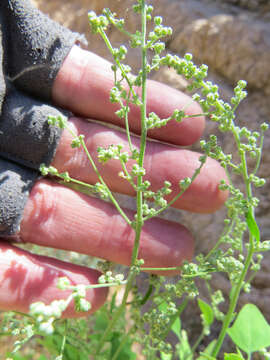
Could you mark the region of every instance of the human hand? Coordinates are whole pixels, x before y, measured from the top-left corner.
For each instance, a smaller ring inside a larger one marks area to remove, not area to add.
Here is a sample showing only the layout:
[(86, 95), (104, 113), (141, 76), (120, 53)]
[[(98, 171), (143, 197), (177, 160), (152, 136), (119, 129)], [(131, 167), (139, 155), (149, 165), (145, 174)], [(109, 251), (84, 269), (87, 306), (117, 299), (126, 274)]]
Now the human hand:
[[(119, 263), (128, 265), (130, 260), (134, 235), (133, 231), (125, 222), (112, 205), (96, 198), (89, 197), (46, 179), (42, 179), (35, 184), (25, 208), (19, 236), (23, 241), (49, 247), (70, 250), (103, 258)], [(58, 260), (31, 254), (6, 243), (2, 243), (0, 262), (1, 271), (0, 294), (1, 308), (27, 312), (30, 304), (38, 300), (48, 303), (54, 299), (66, 297), (68, 293), (57, 289), (58, 278), (65, 276), (73, 283), (96, 283), (100, 274), (94, 270), (74, 265)], [(58, 74), (53, 87), (53, 99), (56, 104), (68, 109), (78, 116), (100, 120), (106, 123), (120, 125), (120, 119), (113, 114), (117, 107), (109, 102), (109, 92), (113, 84), (113, 78), (109, 63), (95, 55), (77, 47), (73, 47)], [(146, 153), (145, 164), (147, 176), (154, 190), (160, 188), (166, 179), (172, 183), (173, 192), (170, 196), (176, 194), (179, 180), (192, 174), (199, 165), (199, 154), (172, 145), (190, 145), (200, 137), (204, 128), (204, 119), (200, 117), (190, 118), (181, 123), (171, 122), (164, 128), (149, 131), (149, 136), (167, 143), (149, 142)], [(189, 231), (179, 224), (159, 219), (150, 219), (143, 227), (139, 257), (144, 259), (146, 267), (159, 267), (178, 266), (185, 259), (191, 259), (193, 251), (193, 240)], [(177, 208), (200, 213), (209, 213), (218, 209), (226, 199), (226, 193), (219, 190), (218, 185), (221, 179), (226, 177), (223, 170), (214, 160), (208, 159), (197, 179), (175, 204)], [(64, 130), (52, 165), (60, 171), (68, 171), (71, 176), (89, 183), (95, 183), (97, 179), (89, 166), (83, 150), (70, 148), (71, 136)], [(125, 135), (121, 132), (93, 122), (89, 122), (79, 117), (71, 117), (70, 124), (76, 133), (85, 135), (85, 139), (88, 149), (95, 159), (97, 147), (121, 143), (126, 144)], [(148, 111), (154, 111), (161, 117), (168, 117), (176, 107), (180, 109), (191, 100), (185, 95), (158, 82), (148, 81)], [(106, 166), (98, 165), (100, 172), (112, 191), (133, 195), (133, 191), (117, 174), (121, 170), (117, 162), (111, 161)], [(90, 290), (86, 296), (92, 305), (91, 312), (95, 311), (106, 299), (106, 289)], [(135, 133), (139, 133), (140, 121), (138, 109), (133, 107), (129, 115), (131, 130)], [(187, 109), (187, 113), (193, 115), (200, 112), (198, 105), (192, 104)], [(71, 306), (65, 313), (65, 316), (76, 316)], [(134, 144), (139, 140), (134, 138)]]

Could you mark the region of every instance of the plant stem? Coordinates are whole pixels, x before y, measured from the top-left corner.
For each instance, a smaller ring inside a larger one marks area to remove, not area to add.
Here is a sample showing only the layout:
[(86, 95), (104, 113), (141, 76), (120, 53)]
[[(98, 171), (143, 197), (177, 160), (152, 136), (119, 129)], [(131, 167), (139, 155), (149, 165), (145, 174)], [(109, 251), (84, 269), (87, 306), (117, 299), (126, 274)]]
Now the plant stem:
[(60, 355), (61, 356), (63, 356), (65, 348), (67, 335), (67, 320), (65, 320), (64, 323), (64, 333), (61, 346)]
[(110, 283), (101, 284), (97, 284), (85, 286), (86, 289), (91, 289), (98, 288), (107, 287), (118, 286), (125, 285), (126, 283), (126, 281), (122, 281), (121, 283), (116, 282)]
[(192, 352), (191, 356), (190, 354), (191, 357), (191, 359), (194, 354), (196, 350), (202, 341), (204, 337), (205, 336), (203, 332), (199, 335), (199, 336), (197, 340), (194, 345), (193, 345), (191, 350)]
[[(179, 273), (182, 269), (182, 266), (177, 266), (179, 267), (167, 267), (161, 268), (163, 267), (158, 268), (146, 267), (141, 267), (141, 271), (152, 271), (150, 272), (157, 271), (179, 271)], [(209, 270), (206, 272), (199, 272), (192, 274), (181, 274), (181, 277), (184, 278), (193, 278), (206, 276), (208, 274), (212, 272), (215, 272), (216, 270)]]
[[(131, 289), (133, 285), (134, 280), (136, 276), (136, 272), (132, 271), (137, 259), (139, 250), (139, 244), (142, 226), (143, 226), (143, 214), (142, 209), (143, 199), (142, 192), (140, 189), (144, 177), (140, 174), (137, 178), (137, 182), (138, 186), (136, 202), (137, 202), (137, 213), (135, 231), (135, 237), (134, 244), (132, 252), (130, 269), (125, 290), (120, 307), (118, 309), (115, 313), (112, 319), (106, 329), (98, 345), (96, 355), (99, 354), (107, 338), (122, 312), (123, 312), (126, 306), (128, 296)], [(142, 11), (141, 15), (142, 21), (142, 45), (141, 49), (142, 59), (142, 103), (140, 107), (141, 113), (141, 135), (140, 150), (138, 162), (139, 166), (143, 168), (144, 157), (146, 145), (147, 128), (146, 127), (146, 82), (147, 78), (146, 65), (147, 65), (146, 50), (145, 40), (146, 36), (146, 9), (145, 2), (146, 1), (142, 0)]]
[(134, 98), (137, 97), (136, 93), (134, 92), (132, 84), (123, 67), (119, 60), (112, 54), (114, 54), (114, 50), (110, 42), (110, 41), (105, 32), (102, 28), (99, 32), (103, 39), (106, 45), (110, 52), (113, 56), (116, 63), (119, 68), (124, 79), (126, 80), (129, 87), (131, 91)]
[(128, 95), (126, 102), (125, 111), (125, 126), (128, 142), (130, 151), (133, 152), (134, 148), (131, 139), (130, 132), (128, 118), (129, 107), (130, 97), (132, 91), (132, 87), (131, 89), (130, 87)]
[[(178, 198), (182, 196), (184, 192), (188, 189), (189, 185), (188, 187), (180, 191), (172, 200), (167, 203), (167, 205), (157, 210), (156, 211), (152, 216), (152, 214), (147, 216), (145, 216), (144, 221), (145, 221), (153, 217), (157, 216), (164, 211), (170, 207), (171, 207), (174, 202), (178, 200)], [(195, 170), (191, 178), (191, 184), (192, 184), (199, 174), (204, 164), (203, 162), (202, 162), (199, 167)]]
[(102, 184), (102, 185), (106, 186), (109, 198), (116, 208), (120, 214), (129, 225), (131, 225), (131, 220), (130, 220), (122, 209), (110, 190), (100, 174), (97, 168), (93, 159), (88, 150), (84, 141), (83, 139), (81, 142), (81, 144), (82, 146), (88, 159), (92, 166), (99, 180)]
[(260, 151), (258, 152), (256, 162), (255, 167), (253, 171), (253, 174), (256, 174), (259, 168), (261, 161), (262, 153), (264, 138), (264, 134), (261, 135), (260, 146)]
[(230, 324), (236, 307), (240, 292), (242, 288), (244, 280), (250, 265), (252, 258), (254, 250), (253, 238), (254, 237), (250, 236), (250, 240), (249, 244), (250, 244), (247, 257), (245, 263), (245, 264), (240, 277), (237, 284), (236, 285), (232, 290), (232, 294), (228, 312), (227, 313), (223, 323), (222, 329), (220, 333), (212, 353), (211, 355), (216, 358), (218, 354), (222, 345), (228, 328)]
[[(232, 289), (232, 294), (230, 302), (229, 309), (224, 319), (222, 328), (216, 343), (212, 353), (212, 356), (216, 357), (218, 354), (223, 343), (228, 328), (232, 320), (233, 314), (235, 310), (240, 293), (248, 270), (251, 263), (254, 251), (254, 238), (249, 231), (249, 247), (247, 256), (245, 262), (244, 267), (237, 283)], [(250, 201), (252, 197), (252, 191), (251, 184), (249, 180), (246, 157), (244, 152), (240, 152), (241, 163), (242, 167), (242, 174), (246, 189), (247, 200)], [(234, 125), (232, 128), (232, 132), (234, 136), (238, 149), (240, 149), (241, 144), (238, 132), (236, 131)], [(251, 211), (254, 216), (254, 209), (252, 206)]]
[(116, 360), (118, 359), (118, 355), (119, 355), (124, 345), (125, 345), (129, 338), (130, 334), (133, 330), (132, 326), (127, 333), (126, 333), (121, 342), (118, 348), (114, 354), (111, 360)]
[(180, 305), (176, 313), (172, 316), (168, 325), (167, 326), (166, 330), (165, 330), (161, 339), (165, 339), (168, 335), (170, 331), (172, 326), (174, 323), (176, 319), (180, 317), (182, 313), (185, 309), (188, 304), (189, 300), (187, 296)]
[[(147, 53), (146, 42), (146, 10), (145, 1), (143, 0), (141, 4), (142, 6), (142, 11), (141, 15), (142, 21), (142, 43), (141, 48), (142, 70), (142, 90), (141, 101), (142, 103), (140, 107), (141, 115), (141, 126), (140, 147), (138, 165), (143, 169), (144, 162), (144, 158), (146, 146), (147, 129), (146, 122), (146, 104), (147, 100), (146, 89), (147, 71), (146, 73), (147, 60), (146, 53)], [(137, 178), (137, 186), (138, 188), (136, 196), (137, 211), (136, 224), (136, 233), (132, 256), (131, 264), (134, 265), (138, 255), (139, 247), (139, 243), (141, 231), (143, 224), (143, 213), (142, 209), (143, 199), (143, 194), (141, 188), (143, 180), (143, 176), (139, 175)]]
[(215, 245), (213, 247), (205, 257), (205, 260), (209, 259), (214, 252), (218, 249), (223, 241), (223, 237), (231, 232), (233, 228), (235, 220), (233, 219), (231, 222), (231, 223), (224, 227), (223, 231)]

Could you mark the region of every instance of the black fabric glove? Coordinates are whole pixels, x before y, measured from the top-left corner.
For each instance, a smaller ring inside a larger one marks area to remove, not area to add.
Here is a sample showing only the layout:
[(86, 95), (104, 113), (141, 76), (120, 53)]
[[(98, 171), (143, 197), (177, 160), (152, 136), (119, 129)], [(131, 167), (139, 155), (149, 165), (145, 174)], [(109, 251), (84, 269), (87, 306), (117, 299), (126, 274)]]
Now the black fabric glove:
[(61, 133), (59, 129), (49, 126), (47, 122), (48, 115), (58, 115), (62, 112), (51, 105), (51, 91), (54, 80), (61, 65), (74, 43), (86, 43), (83, 37), (62, 27), (34, 8), (28, 0), (0, 0), (0, 59), (1, 63), (0, 74), (0, 236), (5, 237), (14, 235), (18, 232), (23, 210), (32, 187), (35, 181), (40, 175), (38, 170), (41, 163), (49, 165), (54, 155)]

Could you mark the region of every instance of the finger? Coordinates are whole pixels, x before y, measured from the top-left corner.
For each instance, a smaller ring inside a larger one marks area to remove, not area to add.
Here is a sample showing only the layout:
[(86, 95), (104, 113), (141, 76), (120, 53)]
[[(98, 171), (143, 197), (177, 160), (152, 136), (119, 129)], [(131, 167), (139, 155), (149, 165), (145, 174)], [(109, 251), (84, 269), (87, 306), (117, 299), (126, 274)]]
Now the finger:
[[(75, 114), (86, 117), (97, 119), (124, 127), (124, 121), (115, 115), (115, 111), (119, 109), (119, 104), (112, 104), (109, 100), (109, 93), (114, 84), (113, 72), (111, 70), (111, 63), (93, 53), (86, 51), (76, 46), (73, 47), (63, 64), (55, 80), (52, 93), (54, 101), (61, 106), (72, 110)], [(148, 112), (155, 112), (162, 118), (166, 118), (172, 115), (175, 109), (183, 109), (187, 104), (186, 113), (191, 116), (202, 112), (199, 106), (186, 95), (178, 91), (163, 84), (149, 80), (147, 86)], [(204, 127), (204, 117), (190, 117), (179, 124), (174, 120), (170, 121), (167, 126), (160, 129), (149, 130), (148, 135), (154, 138), (180, 145), (189, 145), (195, 142), (202, 134)], [(140, 133), (140, 118), (139, 107), (131, 105), (131, 110), (129, 115), (130, 129), (136, 133)]]
[[(0, 244), (0, 306), (2, 310), (7, 310), (18, 311), (28, 313), (30, 304), (34, 302), (41, 301), (48, 305), (54, 300), (67, 299), (71, 291), (57, 289), (58, 278), (62, 277), (67, 277), (72, 285), (81, 284), (87, 285), (96, 284), (100, 275), (98, 271), (89, 269), (84, 267), (64, 262), (60, 260), (33, 254), (11, 245), (3, 241)], [(87, 291), (86, 299), (91, 303), (91, 309), (87, 314), (93, 313), (105, 302), (107, 294), (107, 290), (103, 288), (98, 289), (92, 289)], [(68, 307), (63, 314), (64, 317), (74, 317), (85, 316), (86, 313), (79, 313), (74, 311), (74, 303), (72, 302)]]
[[(145, 178), (151, 182), (151, 189), (156, 191), (164, 186), (164, 180), (171, 181), (173, 192), (168, 196), (168, 200), (172, 199), (179, 191), (179, 180), (188, 177), (192, 177), (193, 173), (200, 165), (199, 159), (200, 155), (194, 152), (188, 150), (176, 148), (166, 144), (150, 141), (146, 148), (145, 162), (144, 164), (147, 176)], [(135, 195), (134, 190), (128, 182), (117, 175), (122, 171), (120, 162), (116, 160), (110, 160), (104, 165), (99, 163), (97, 157), (97, 149), (99, 146), (107, 148), (110, 144), (124, 144), (124, 150), (128, 150), (128, 146), (126, 136), (122, 133), (94, 123), (90, 123), (77, 118), (70, 119), (70, 125), (76, 134), (85, 134), (85, 140), (87, 147), (104, 179), (112, 191), (131, 195)], [(185, 193), (174, 203), (174, 207), (201, 213), (208, 213), (219, 209), (226, 199), (227, 193), (218, 189), (220, 180), (226, 177), (224, 170), (216, 161), (209, 158), (203, 167), (200, 174)], [(68, 171), (70, 176), (84, 181), (90, 183), (96, 183), (98, 180), (82, 148), (71, 149), (70, 145), (72, 138), (68, 131), (64, 131), (54, 159), (53, 164), (60, 172), (64, 171)], [(134, 137), (131, 141), (139, 148), (139, 139)], [(130, 171), (133, 163), (131, 161), (127, 165)]]
[[(60, 185), (41, 180), (35, 185), (25, 208), (20, 234), (22, 240), (44, 246), (70, 250), (106, 259), (120, 264), (129, 265), (131, 258), (135, 235), (134, 231), (111, 204), (79, 193)], [(180, 266), (183, 260), (191, 259), (193, 251), (193, 241), (189, 232), (179, 224), (160, 219), (147, 220), (142, 230), (139, 257), (144, 259), (146, 267), (163, 267)], [(126, 211), (128, 217), (132, 219), (134, 215), (131, 211)]]

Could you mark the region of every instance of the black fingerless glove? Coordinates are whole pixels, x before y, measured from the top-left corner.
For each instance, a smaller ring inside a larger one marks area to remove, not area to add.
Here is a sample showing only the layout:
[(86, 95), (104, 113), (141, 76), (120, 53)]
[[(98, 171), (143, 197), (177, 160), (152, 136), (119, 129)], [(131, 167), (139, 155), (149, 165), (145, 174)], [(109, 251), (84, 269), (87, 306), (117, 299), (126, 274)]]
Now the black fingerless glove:
[(1, 63), (0, 72), (0, 236), (5, 237), (12, 236), (18, 233), (25, 205), (33, 184), (40, 175), (38, 170), (41, 163), (49, 165), (54, 155), (61, 134), (59, 129), (48, 125), (48, 115), (59, 115), (61, 111), (51, 105), (51, 93), (53, 82), (61, 65), (74, 43), (86, 43), (83, 37), (64, 28), (44, 15), (31, 5), (29, 0), (0, 0), (0, 59)]

